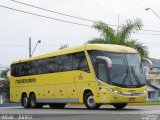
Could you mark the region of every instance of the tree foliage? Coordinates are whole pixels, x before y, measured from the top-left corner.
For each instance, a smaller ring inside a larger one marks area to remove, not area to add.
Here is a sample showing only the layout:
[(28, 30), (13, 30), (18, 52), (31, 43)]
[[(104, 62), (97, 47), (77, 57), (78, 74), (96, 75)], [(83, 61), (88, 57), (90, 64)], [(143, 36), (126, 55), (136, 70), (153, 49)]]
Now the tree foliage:
[(7, 79), (7, 74), (9, 70), (7, 69), (8, 70), (3, 70), (0, 75), (0, 77)]
[(1, 86), (0, 87), (0, 94), (5, 93), (6, 93), (6, 94), (9, 99), (9, 90), (10, 92), (9, 87), (9, 83), (7, 74), (9, 70), (8, 68), (7, 70), (3, 70), (0, 75), (0, 77), (5, 78), (5, 80)]
[(115, 44), (122, 45), (134, 48), (140, 53), (141, 57), (148, 57), (149, 52), (147, 46), (146, 46), (142, 43), (137, 40), (131, 39), (130, 38), (132, 34), (138, 32), (142, 27), (143, 26), (141, 20), (139, 19), (134, 19), (133, 21), (131, 20), (126, 20), (126, 22), (120, 26), (119, 25), (118, 30), (116, 30), (111, 27), (105, 23), (101, 21), (97, 22), (94, 25), (93, 23), (93, 28), (97, 30), (100, 34), (100, 37), (98, 38), (93, 38), (93, 39), (88, 41), (88, 43), (96, 43), (111, 44)]

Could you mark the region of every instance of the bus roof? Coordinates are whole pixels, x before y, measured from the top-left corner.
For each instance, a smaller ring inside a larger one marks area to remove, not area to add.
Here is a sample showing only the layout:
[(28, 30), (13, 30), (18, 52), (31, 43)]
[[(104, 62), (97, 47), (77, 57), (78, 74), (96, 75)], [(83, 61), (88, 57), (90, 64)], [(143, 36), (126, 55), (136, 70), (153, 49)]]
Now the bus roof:
[(111, 52), (122, 53), (138, 53), (135, 49), (128, 47), (119, 45), (111, 44), (84, 44), (86, 45), (76, 46), (78, 47), (66, 48), (61, 50), (57, 50), (57, 51), (41, 55), (30, 58), (25, 59), (12, 62), (15, 63), (24, 62), (34, 60), (48, 57), (60, 55), (72, 53), (86, 50), (98, 50)]

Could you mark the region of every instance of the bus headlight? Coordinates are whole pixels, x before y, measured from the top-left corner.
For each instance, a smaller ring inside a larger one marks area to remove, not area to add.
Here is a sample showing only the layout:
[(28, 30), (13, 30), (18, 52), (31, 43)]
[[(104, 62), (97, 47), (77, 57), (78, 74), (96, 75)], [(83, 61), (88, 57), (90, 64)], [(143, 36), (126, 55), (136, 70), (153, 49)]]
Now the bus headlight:
[(120, 95), (127, 96), (139, 96), (147, 93), (147, 91), (145, 90), (141, 92), (124, 92), (120, 91), (110, 88), (105, 88), (109, 91)]
[(118, 91), (116, 90), (113, 91), (116, 93), (118, 93)]
[(114, 89), (110, 88), (106, 88), (108, 91), (116, 93), (120, 93), (120, 92)]

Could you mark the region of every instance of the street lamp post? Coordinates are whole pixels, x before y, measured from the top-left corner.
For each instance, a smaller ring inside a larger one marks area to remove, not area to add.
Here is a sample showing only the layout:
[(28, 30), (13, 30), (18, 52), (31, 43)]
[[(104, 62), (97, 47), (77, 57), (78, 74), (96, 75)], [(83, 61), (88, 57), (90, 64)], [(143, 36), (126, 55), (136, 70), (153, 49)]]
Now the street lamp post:
[(148, 10), (152, 11), (155, 16), (160, 20), (160, 16), (151, 8), (145, 8), (146, 11), (150, 11)]
[(41, 43), (41, 40), (38, 40), (32, 52), (31, 47), (31, 38), (29, 36), (29, 57), (31, 58), (33, 54), (34, 53), (36, 48), (39, 43)]

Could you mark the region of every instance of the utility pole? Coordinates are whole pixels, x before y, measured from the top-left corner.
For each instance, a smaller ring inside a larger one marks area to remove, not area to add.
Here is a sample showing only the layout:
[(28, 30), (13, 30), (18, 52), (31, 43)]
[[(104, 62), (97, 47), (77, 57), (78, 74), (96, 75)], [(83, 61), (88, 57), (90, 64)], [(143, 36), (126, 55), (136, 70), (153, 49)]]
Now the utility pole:
[(31, 59), (31, 38), (29, 36), (29, 56)]

